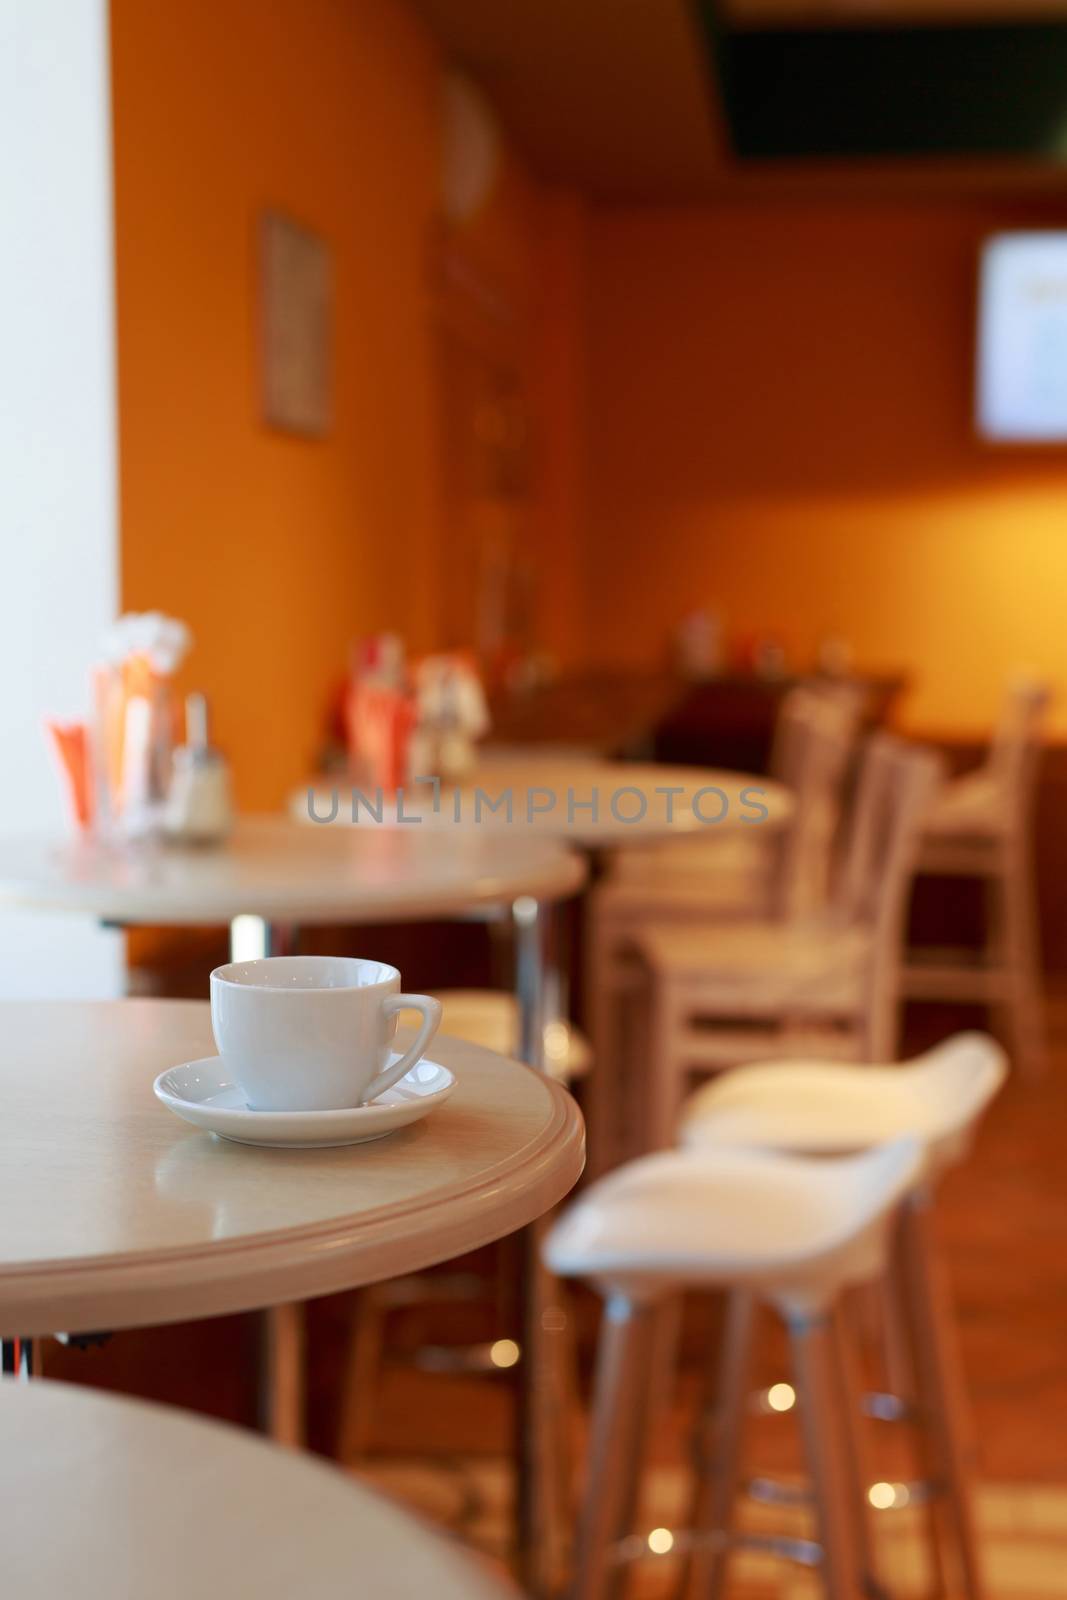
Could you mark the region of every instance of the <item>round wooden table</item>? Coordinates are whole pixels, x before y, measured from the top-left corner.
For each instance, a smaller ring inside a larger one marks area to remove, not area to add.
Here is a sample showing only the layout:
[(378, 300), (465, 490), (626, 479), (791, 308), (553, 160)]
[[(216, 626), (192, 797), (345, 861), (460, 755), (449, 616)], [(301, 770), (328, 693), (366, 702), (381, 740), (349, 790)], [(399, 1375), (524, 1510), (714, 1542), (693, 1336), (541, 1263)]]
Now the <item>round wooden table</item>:
[(424, 779), (406, 787), (403, 794), (368, 792), (343, 779), (317, 779), (291, 797), (290, 813), (297, 821), (319, 824), (317, 831), (330, 832), (329, 823), (356, 825), (358, 829), (393, 833), (446, 830), (448, 835), (556, 839), (590, 851), (666, 841), (674, 837), (783, 827), (792, 813), (792, 797), (783, 786), (767, 778), (732, 771), (612, 761), (563, 754), (494, 757), (487, 751), (469, 780), (455, 788)]
[(0, 838), (0, 905), (87, 914), (101, 920), (126, 925), (230, 924), (242, 917), (282, 925), (402, 921), (452, 916), (507, 905), (521, 896), (547, 902), (574, 894), (585, 878), (582, 862), (550, 839), (503, 837), (476, 830), (443, 844), (430, 830), (415, 826), (373, 836), (356, 830), (299, 828), (286, 818), (243, 818), (224, 845), (208, 848), (149, 843), (114, 846), (87, 839)]
[(76, 1596), (81, 1600), (237, 1600), (244, 1595), (262, 1600), (337, 1600), (342, 1594), (384, 1600), (503, 1600), (515, 1592), (400, 1509), (311, 1457), (273, 1447), (238, 1429), (157, 1406), (45, 1381), (24, 1385), (0, 1383), (0, 1504), (3, 1508), (4, 1591), (23, 1600)]
[(0, 1015), (0, 1334), (19, 1337), (65, 1330), (147, 1325), (252, 1309), (339, 1291), (425, 1267), (511, 1233), (551, 1208), (576, 1182), (583, 1160), (582, 1119), (571, 1097), (547, 1077), (471, 1044), (438, 1036), (430, 1052), (459, 1079), (451, 1099), (425, 1120), (374, 1143), (327, 1150), (268, 1150), (234, 1144), (183, 1124), (154, 1099), (151, 1083), (166, 1066), (214, 1053), (208, 1006), (200, 1002), (135, 1000), (112, 1002), (4, 1003)]
[[(514, 931), (515, 978), (522, 1058), (534, 1066), (542, 1065), (547, 993), (554, 987), (551, 905), (574, 894), (586, 879), (587, 863), (551, 838), (497, 836), (479, 828), (462, 838), (415, 825), (390, 832), (302, 828), (284, 818), (243, 818), (223, 847), (205, 849), (153, 844), (114, 847), (91, 840), (0, 839), (0, 905), (85, 914), (122, 925), (230, 924), (232, 958), (245, 959), (285, 951), (297, 923), (377, 923), (478, 915), (510, 917)], [(285, 1305), (268, 1313), (263, 1379), (264, 1423), (278, 1439), (293, 1442), (301, 1433), (297, 1360), (300, 1346), (299, 1309)], [(535, 1422), (523, 1429), (524, 1455), (548, 1457), (540, 1442), (542, 1427), (533, 1401), (546, 1338), (535, 1235), (525, 1245), (521, 1313), (524, 1356), (519, 1377), (526, 1412), (533, 1408)], [(522, 1509), (545, 1472), (525, 1466), (519, 1483)], [(542, 1520), (534, 1510), (521, 1510), (527, 1529)], [(538, 1534), (526, 1533), (523, 1546), (534, 1551), (541, 1542)]]

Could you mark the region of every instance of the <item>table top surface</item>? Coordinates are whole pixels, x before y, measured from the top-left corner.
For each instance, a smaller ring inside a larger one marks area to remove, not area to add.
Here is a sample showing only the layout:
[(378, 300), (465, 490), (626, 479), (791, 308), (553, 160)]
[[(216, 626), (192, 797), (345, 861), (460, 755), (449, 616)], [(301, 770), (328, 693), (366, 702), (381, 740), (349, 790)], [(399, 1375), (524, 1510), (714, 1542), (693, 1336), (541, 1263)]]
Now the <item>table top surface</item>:
[(281, 922), (386, 922), (455, 915), (527, 896), (550, 901), (572, 895), (584, 881), (585, 863), (552, 839), (468, 830), (446, 840), (435, 830), (415, 827), (376, 831), (299, 826), (282, 817), (241, 819), (227, 843), (214, 848), (177, 847), (155, 842), (115, 847), (87, 839), (0, 838), (0, 905), (87, 913), (105, 920), (153, 925), (227, 923), (243, 913)]
[(410, 785), (399, 806), (394, 791), (382, 797), (359, 789), (344, 777), (317, 779), (291, 797), (290, 814), (303, 824), (318, 820), (317, 832), (401, 833), (426, 831), (460, 837), (542, 838), (590, 849), (646, 845), (678, 837), (782, 827), (792, 813), (792, 799), (787, 788), (767, 778), (726, 770), (608, 761), (595, 756), (562, 752), (496, 755), (486, 750), (471, 777), (459, 786)]
[(332, 1292), (423, 1268), (508, 1234), (548, 1210), (574, 1185), (583, 1164), (584, 1130), (574, 1100), (551, 1080), (478, 1046), (438, 1035), (429, 1054), (455, 1072), (458, 1084), (450, 1099), (424, 1120), (373, 1143), (333, 1149), (264, 1149), (227, 1142), (180, 1121), (153, 1097), (153, 1080), (167, 1066), (214, 1054), (208, 1006), (205, 1002), (132, 1000), (85, 1002), (5, 1002), (0, 1007), (0, 1330), (5, 1336), (149, 1324), (250, 1309)]
[(6, 1592), (25, 1600), (77, 1595), (82, 1600), (228, 1600), (252, 1594), (259, 1600), (334, 1600), (346, 1594), (401, 1600), (432, 1594), (438, 1600), (503, 1600), (515, 1592), (403, 1510), (308, 1454), (280, 1449), (243, 1430), (171, 1409), (41, 1379), (25, 1385), (9, 1379), (0, 1381), (0, 1497), (4, 1506), (3, 1568)]

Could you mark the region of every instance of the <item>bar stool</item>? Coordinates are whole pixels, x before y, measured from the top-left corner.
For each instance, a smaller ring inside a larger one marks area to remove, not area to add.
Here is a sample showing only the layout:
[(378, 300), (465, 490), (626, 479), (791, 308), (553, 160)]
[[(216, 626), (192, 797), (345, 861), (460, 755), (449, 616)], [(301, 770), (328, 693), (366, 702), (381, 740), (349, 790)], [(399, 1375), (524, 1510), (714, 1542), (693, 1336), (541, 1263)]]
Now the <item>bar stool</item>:
[(1040, 957), (1033, 889), (1032, 818), (1041, 726), (1052, 694), (1048, 683), (1022, 676), (1010, 683), (987, 761), (978, 769), (946, 785), (925, 822), (916, 865), (916, 873), (957, 878), (978, 878), (986, 885), (986, 945), (977, 962), (970, 951), (909, 949), (902, 975), (903, 994), (909, 999), (982, 1003), (1003, 1008), (1010, 1027), (1014, 1058), (1021, 1071), (1033, 1074), (1042, 1070), (1045, 1050), (1040, 990)]
[[(986, 1034), (960, 1034), (903, 1066), (862, 1066), (815, 1062), (774, 1063), (737, 1069), (698, 1091), (685, 1106), (680, 1135), (686, 1149), (715, 1163), (737, 1147), (820, 1157), (870, 1149), (886, 1138), (913, 1136), (923, 1147), (922, 1178), (904, 1198), (894, 1243), (894, 1285), (910, 1340), (918, 1420), (928, 1425), (932, 1473), (949, 1545), (955, 1548), (962, 1596), (979, 1600), (982, 1588), (974, 1525), (962, 1386), (952, 1318), (941, 1265), (932, 1243), (930, 1221), (933, 1189), (944, 1171), (968, 1153), (980, 1118), (1004, 1083), (1009, 1067), (1003, 1050)], [(740, 1403), (740, 1395), (726, 1393), (726, 1408)]]
[[(657, 1312), (685, 1287), (730, 1290), (737, 1351), (745, 1350), (744, 1328), (757, 1298), (775, 1306), (788, 1326), (805, 1448), (815, 1499), (818, 1541), (773, 1541), (773, 1549), (821, 1567), (828, 1600), (855, 1600), (870, 1568), (862, 1481), (834, 1314), (845, 1288), (875, 1280), (886, 1270), (892, 1213), (920, 1174), (923, 1153), (917, 1141), (905, 1139), (857, 1156), (823, 1163), (764, 1151), (724, 1150), (711, 1162), (702, 1152), (663, 1151), (631, 1162), (596, 1183), (568, 1208), (546, 1239), (545, 1262), (559, 1276), (588, 1278), (605, 1298), (598, 1359), (590, 1460), (579, 1534), (574, 1600), (604, 1600), (615, 1591), (635, 1510), (647, 1421)], [(708, 1550), (719, 1564), (729, 1539), (718, 1513), (736, 1472), (740, 1408), (731, 1414), (735, 1435), (720, 1437), (714, 1494), (701, 1509), (708, 1515), (690, 1541), (694, 1554)]]

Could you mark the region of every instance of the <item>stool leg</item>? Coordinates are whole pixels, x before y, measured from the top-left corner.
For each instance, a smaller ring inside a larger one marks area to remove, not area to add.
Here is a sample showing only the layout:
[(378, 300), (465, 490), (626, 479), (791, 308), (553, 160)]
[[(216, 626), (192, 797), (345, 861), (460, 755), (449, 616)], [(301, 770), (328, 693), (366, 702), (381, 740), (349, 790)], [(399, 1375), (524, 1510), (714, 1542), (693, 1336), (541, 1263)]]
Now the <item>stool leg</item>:
[(839, 1301), (832, 1315), (833, 1354), (839, 1385), (841, 1429), (840, 1434), (850, 1493), (861, 1573), (870, 1592), (880, 1593), (875, 1542), (872, 1537), (870, 1509), (867, 1493), (871, 1480), (864, 1427), (863, 1404), (863, 1388), (852, 1330), (843, 1301)]
[(575, 1501), (576, 1464), (580, 1458), (582, 1405), (578, 1345), (574, 1301), (564, 1280), (554, 1280), (555, 1309), (558, 1327), (550, 1349), (554, 1356), (558, 1417), (555, 1444), (556, 1476), (561, 1507), (559, 1520), (564, 1533), (564, 1557), (568, 1558)]
[(624, 1533), (635, 1501), (647, 1423), (646, 1380), (656, 1307), (637, 1303), (622, 1295), (612, 1295), (605, 1305), (599, 1343), (587, 1480), (579, 1529), (573, 1600), (605, 1600), (617, 1593), (620, 1570), (612, 1561), (612, 1546)]
[(980, 1571), (970, 1475), (970, 1452), (966, 1443), (966, 1405), (947, 1287), (932, 1235), (930, 1206), (928, 1196), (915, 1193), (906, 1204), (901, 1215), (899, 1240), (901, 1263), (911, 1323), (919, 1398), (924, 1420), (931, 1433), (931, 1440), (944, 1495), (944, 1508), (953, 1530), (964, 1600), (982, 1600), (984, 1590)]
[(816, 1508), (824, 1590), (827, 1600), (856, 1600), (860, 1593), (854, 1503), (839, 1437), (839, 1382), (836, 1374), (830, 1318), (824, 1313), (789, 1316), (789, 1331), (798, 1400), (798, 1410)]
[(894, 1274), (890, 1271), (877, 1286), (877, 1304), (880, 1315), (878, 1327), (884, 1371), (884, 1378), (889, 1394), (900, 1400), (905, 1407), (915, 1402), (916, 1386), (909, 1334)]
[(753, 1293), (735, 1289), (729, 1296), (717, 1359), (709, 1363), (709, 1391), (700, 1424), (699, 1453), (688, 1527), (697, 1535), (723, 1534), (721, 1547), (709, 1542), (693, 1550), (682, 1576), (681, 1593), (689, 1600), (720, 1600), (726, 1584), (729, 1551), (728, 1542), (740, 1474), (741, 1446), (752, 1356), (756, 1303)]

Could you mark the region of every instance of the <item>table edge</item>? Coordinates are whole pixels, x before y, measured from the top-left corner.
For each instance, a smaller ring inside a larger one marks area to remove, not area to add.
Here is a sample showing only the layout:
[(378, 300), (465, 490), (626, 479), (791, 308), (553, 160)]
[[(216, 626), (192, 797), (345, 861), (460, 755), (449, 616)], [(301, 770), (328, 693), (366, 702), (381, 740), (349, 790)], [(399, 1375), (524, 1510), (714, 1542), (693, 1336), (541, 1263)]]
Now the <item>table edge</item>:
[[(512, 1233), (550, 1210), (573, 1188), (585, 1165), (585, 1136), (582, 1115), (570, 1094), (551, 1079), (535, 1073), (553, 1098), (556, 1114), (517, 1167), (480, 1175), (457, 1194), (398, 1202), (375, 1213), (373, 1221), (360, 1227), (358, 1212), (320, 1224), (163, 1251), (98, 1257), (87, 1261), (30, 1262), (0, 1271), (0, 1333), (7, 1337), (149, 1325), (249, 1311), (351, 1289), (445, 1261)], [(408, 1234), (402, 1224), (414, 1212), (433, 1209), (438, 1214), (432, 1232)]]

